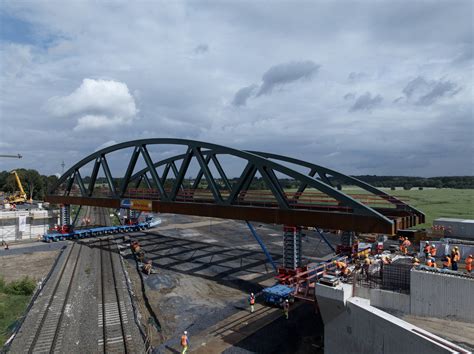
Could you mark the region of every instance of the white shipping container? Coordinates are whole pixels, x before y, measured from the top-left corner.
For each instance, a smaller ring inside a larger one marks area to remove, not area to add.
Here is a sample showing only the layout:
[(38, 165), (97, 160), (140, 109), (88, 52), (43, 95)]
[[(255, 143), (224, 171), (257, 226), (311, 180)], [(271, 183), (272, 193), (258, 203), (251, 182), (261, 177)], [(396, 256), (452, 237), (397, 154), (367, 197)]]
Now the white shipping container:
[(440, 226), (444, 227), (444, 236), (452, 238), (461, 238), (465, 239), (474, 240), (474, 220), (470, 219), (441, 218), (433, 220), (433, 226)]

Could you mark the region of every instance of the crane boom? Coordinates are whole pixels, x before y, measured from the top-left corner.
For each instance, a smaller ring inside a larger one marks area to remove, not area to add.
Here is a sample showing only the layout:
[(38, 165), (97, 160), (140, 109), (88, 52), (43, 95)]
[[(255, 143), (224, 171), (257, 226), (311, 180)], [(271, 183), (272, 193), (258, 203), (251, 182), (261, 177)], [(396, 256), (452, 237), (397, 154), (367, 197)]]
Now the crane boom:
[(18, 186), (19, 190), (21, 194), (21, 196), (25, 196), (26, 199), (26, 194), (22, 186), (22, 184), (16, 171), (12, 171), (11, 173), (15, 175), (16, 182)]
[(22, 157), (22, 155), (20, 154), (12, 155), (4, 154), (0, 154), (0, 157), (14, 158), (18, 158), (21, 159)]

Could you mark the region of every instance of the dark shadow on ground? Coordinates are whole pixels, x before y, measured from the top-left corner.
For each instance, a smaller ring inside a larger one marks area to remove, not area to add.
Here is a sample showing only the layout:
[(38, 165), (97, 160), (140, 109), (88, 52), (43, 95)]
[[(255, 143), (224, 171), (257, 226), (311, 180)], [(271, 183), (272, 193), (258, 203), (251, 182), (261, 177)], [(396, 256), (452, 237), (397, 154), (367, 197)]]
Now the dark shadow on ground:
[[(285, 354), (308, 353), (323, 354), (322, 346), (323, 324), (320, 315), (314, 313), (314, 307), (310, 304), (303, 304), (290, 312), (290, 317), (287, 321), (283, 315), (275, 321), (257, 331), (240, 342), (234, 343), (233, 347), (222, 352), (226, 354), (241, 353), (252, 353)], [(232, 335), (229, 335), (226, 339), (232, 342)]]

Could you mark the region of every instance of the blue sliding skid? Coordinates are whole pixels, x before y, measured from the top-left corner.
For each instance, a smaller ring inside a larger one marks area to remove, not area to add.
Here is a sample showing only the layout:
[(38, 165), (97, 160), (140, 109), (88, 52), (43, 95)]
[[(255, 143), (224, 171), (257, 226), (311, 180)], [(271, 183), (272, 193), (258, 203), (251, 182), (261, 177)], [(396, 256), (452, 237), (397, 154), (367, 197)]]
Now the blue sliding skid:
[(275, 272), (277, 271), (277, 267), (272, 258), (265, 245), (261, 239), (258, 235), (256, 231), (252, 225), (247, 221), (246, 222), (246, 223), (250, 230), (252, 234), (259, 244), (260, 245), (268, 260), (274, 268)]
[(78, 239), (103, 235), (108, 235), (126, 232), (134, 232), (148, 229), (157, 225), (162, 222), (159, 218), (158, 220), (150, 220), (131, 225), (110, 226), (96, 227), (92, 228), (84, 229), (73, 230), (68, 233), (53, 232), (49, 232), (43, 235), (43, 240), (47, 242), (63, 240), (70, 239)]

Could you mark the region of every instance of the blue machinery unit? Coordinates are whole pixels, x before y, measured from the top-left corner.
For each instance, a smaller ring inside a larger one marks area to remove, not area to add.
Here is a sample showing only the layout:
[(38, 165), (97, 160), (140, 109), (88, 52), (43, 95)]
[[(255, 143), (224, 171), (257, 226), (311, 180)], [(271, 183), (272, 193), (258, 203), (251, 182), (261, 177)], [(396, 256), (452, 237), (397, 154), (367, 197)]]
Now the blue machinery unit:
[(47, 242), (63, 240), (70, 239), (78, 239), (97, 236), (139, 231), (148, 229), (152, 227), (156, 226), (161, 223), (161, 219), (149, 219), (143, 222), (138, 223), (130, 225), (108, 226), (83, 229), (71, 230), (67, 232), (52, 231), (47, 233), (43, 235), (43, 240)]
[(275, 305), (280, 305), (282, 302), (290, 297), (294, 291), (294, 288), (289, 286), (279, 284), (271, 287), (265, 288), (262, 292), (264, 300), (267, 303)]

